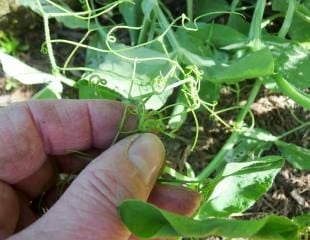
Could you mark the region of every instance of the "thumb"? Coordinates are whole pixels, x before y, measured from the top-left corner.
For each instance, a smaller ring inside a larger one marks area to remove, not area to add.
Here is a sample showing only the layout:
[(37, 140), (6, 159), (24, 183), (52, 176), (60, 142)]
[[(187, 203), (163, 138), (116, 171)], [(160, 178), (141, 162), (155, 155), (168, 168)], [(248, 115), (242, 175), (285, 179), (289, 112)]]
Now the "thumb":
[(11, 239), (46, 239), (69, 240), (73, 239), (94, 240), (104, 239), (123, 240), (128, 239), (130, 234), (122, 224), (120, 220), (117, 207), (124, 200), (130, 198), (134, 198), (143, 200), (147, 199), (159, 174), (164, 161), (164, 148), (160, 140), (155, 136), (151, 134), (143, 134), (129, 137), (114, 145), (98, 157), (89, 165), (83, 171), (68, 189), (57, 203), (40, 219), (34, 224), (15, 236)]

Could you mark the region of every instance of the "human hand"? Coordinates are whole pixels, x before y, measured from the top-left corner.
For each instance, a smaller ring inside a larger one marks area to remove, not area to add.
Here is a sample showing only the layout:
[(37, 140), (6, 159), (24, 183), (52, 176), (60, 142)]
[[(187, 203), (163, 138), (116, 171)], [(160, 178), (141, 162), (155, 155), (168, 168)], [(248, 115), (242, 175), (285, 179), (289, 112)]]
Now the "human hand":
[[(103, 239), (120, 240), (134, 239), (119, 219), (117, 207), (124, 199), (133, 198), (150, 201), (160, 207), (180, 214), (189, 215), (195, 211), (199, 203), (199, 196), (195, 193), (182, 188), (154, 185), (164, 162), (164, 147), (156, 136), (149, 134), (143, 134), (127, 137), (109, 148), (119, 126), (124, 108), (119, 102), (62, 100), (60, 101), (33, 101), (17, 104), (0, 111), (0, 239), (21, 240), (43, 239), (50, 240), (54, 239), (61, 240), (99, 240)], [(29, 205), (30, 201), (36, 198), (54, 186), (58, 172), (73, 172), (72, 171), (83, 170), (52, 208), (39, 219), (31, 209)], [(77, 150), (83, 151), (94, 148), (106, 150), (85, 167), (86, 163), (81, 160), (65, 157), (66, 154)], [(134, 128), (135, 120), (129, 117), (126, 121), (125, 128), (130, 129)]]

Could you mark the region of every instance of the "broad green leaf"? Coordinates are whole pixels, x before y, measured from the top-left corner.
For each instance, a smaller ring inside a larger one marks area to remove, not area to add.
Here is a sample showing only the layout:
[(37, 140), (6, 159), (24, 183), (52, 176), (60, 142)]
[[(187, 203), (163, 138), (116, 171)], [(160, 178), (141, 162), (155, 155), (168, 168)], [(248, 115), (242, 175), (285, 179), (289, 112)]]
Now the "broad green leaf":
[(98, 69), (84, 77), (88, 80), (95, 77), (106, 82), (105, 86), (126, 98), (136, 99), (141, 104), (144, 100), (146, 109), (158, 109), (164, 105), (168, 97), (172, 92), (173, 88), (178, 86), (175, 79), (176, 70), (174, 66), (169, 62), (164, 54), (144, 47), (129, 49), (123, 45), (113, 46), (118, 53), (116, 55), (112, 52), (107, 54), (104, 62), (100, 65)]
[(286, 218), (272, 215), (258, 220), (244, 220), (222, 219), (213, 218), (201, 220), (197, 220), (190, 218), (174, 214), (160, 209), (151, 204), (136, 200), (126, 200), (119, 207), (121, 219), (132, 233), (139, 237), (144, 238), (175, 237), (196, 237), (221, 236), (228, 238), (244, 238), (252, 240), (298, 240), (298, 226)]
[(214, 12), (224, 11), (228, 11), (230, 8), (226, 0), (215, 0), (217, 1), (211, 0), (200, 0), (198, 1), (194, 1), (194, 16), (198, 17), (199, 16), (207, 14), (209, 14), (209, 15), (202, 18), (205, 22), (208, 22), (213, 19), (217, 17), (222, 14), (219, 14)]
[(79, 91), (79, 98), (82, 99), (101, 99), (120, 100), (121, 98), (121, 96), (116, 92), (112, 91), (112, 90), (107, 88), (100, 83), (96, 83), (86, 80), (80, 80), (77, 84)]
[(280, 151), (283, 157), (291, 164), (296, 168), (300, 170), (310, 170), (310, 150), (305, 148), (300, 147), (294, 144), (287, 143), (282, 141), (277, 141), (275, 143), (277, 147)]
[(234, 213), (241, 213), (253, 205), (271, 186), (275, 177), (280, 170), (283, 164), (282, 158), (278, 156), (268, 156), (253, 161), (237, 163), (228, 163), (219, 179), (214, 179), (212, 184), (216, 185), (205, 203), (203, 203), (201, 207), (198, 215), (200, 218), (213, 217), (227, 217)]
[(289, 35), (293, 40), (303, 42), (309, 42), (310, 40), (310, 20), (309, 22), (310, 16), (310, 6), (307, 7), (303, 5), (299, 5), (295, 13), (291, 26), (289, 30)]
[(206, 77), (209, 81), (216, 83), (221, 83), (234, 84), (241, 81), (248, 79), (266, 76), (272, 74), (274, 70), (274, 63), (272, 55), (270, 51), (266, 48), (258, 51), (251, 52), (244, 56), (238, 59), (234, 60), (229, 64), (223, 64), (219, 63), (212, 67), (205, 67), (205, 71)]
[(229, 17), (229, 19), (227, 25), (233, 28), (243, 34), (248, 35), (250, 28), (250, 23), (245, 20), (242, 16), (234, 14), (231, 14)]
[(298, 224), (301, 228), (305, 228), (310, 227), (310, 214), (309, 212), (295, 217), (292, 219), (294, 223)]
[[(141, 6), (141, 4), (142, 0), (135, 0), (134, 3), (126, 2), (121, 3), (119, 6), (120, 13), (121, 13), (127, 25), (133, 27), (137, 27), (141, 26), (143, 17)], [(138, 40), (139, 31), (135, 30), (129, 29), (129, 33), (131, 38), (131, 42), (133, 46)]]
[[(277, 38), (268, 36), (265, 40), (265, 42), (271, 51), (274, 58), (275, 64), (275, 73), (278, 73), (280, 75), (296, 88), (301, 89), (305, 89), (310, 87), (310, 78), (307, 76), (310, 76), (310, 58), (309, 51), (304, 48), (300, 45), (296, 43), (291, 42)], [(272, 75), (269, 79), (269, 81), (273, 81)]]

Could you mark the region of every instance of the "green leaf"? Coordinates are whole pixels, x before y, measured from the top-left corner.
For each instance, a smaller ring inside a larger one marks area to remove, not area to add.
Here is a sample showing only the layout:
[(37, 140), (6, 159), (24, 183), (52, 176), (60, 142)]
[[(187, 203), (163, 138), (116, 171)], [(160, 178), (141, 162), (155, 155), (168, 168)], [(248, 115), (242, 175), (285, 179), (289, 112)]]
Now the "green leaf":
[[(138, 27), (142, 24), (143, 16), (141, 6), (141, 0), (135, 0), (134, 3), (126, 2), (121, 3), (119, 6), (120, 13), (121, 13), (127, 25), (133, 27)], [(138, 42), (139, 31), (131, 29), (129, 29), (129, 32), (131, 40), (132, 45), (133, 45)]]
[[(179, 85), (174, 85), (177, 81), (175, 77), (176, 71), (175, 67), (168, 61), (166, 56), (160, 52), (143, 47), (131, 49), (123, 45), (114, 45), (114, 51), (118, 51), (117, 55), (112, 52), (107, 54), (104, 62), (100, 64), (99, 68), (85, 77), (86, 80), (89, 80), (95, 76), (98, 81), (102, 80), (106, 82), (105, 87), (110, 89), (124, 97), (134, 99), (142, 103), (144, 100), (146, 109), (158, 109), (164, 105), (168, 97), (172, 94), (173, 88)], [(136, 58), (136, 68), (134, 63)]]
[(294, 144), (287, 143), (282, 141), (277, 141), (275, 144), (280, 151), (283, 157), (291, 164), (296, 168), (300, 170), (310, 170), (310, 150), (305, 148), (300, 147)]
[(96, 26), (96, 25), (92, 23), (88, 24), (88, 22), (86, 20), (80, 19), (76, 17), (72, 16), (66, 16), (62, 17), (56, 17), (56, 20), (61, 23), (63, 23), (67, 28), (76, 29), (82, 29), (95, 28)]
[(241, 81), (248, 79), (266, 76), (272, 74), (274, 70), (274, 63), (272, 55), (270, 51), (266, 48), (258, 51), (251, 52), (244, 56), (238, 59), (234, 60), (229, 64), (223, 64), (219, 63), (212, 67), (206, 67), (205, 70), (206, 78), (211, 81), (215, 83), (221, 83), (234, 84)]
[[(310, 26), (309, 22), (310, 12), (310, 1), (308, 0), (307, 0), (300, 3), (296, 0), (296, 6), (294, 16), (289, 31), (289, 35), (291, 39), (296, 41), (303, 42), (309, 42), (310, 40)], [(288, 1), (280, 0), (273, 0), (272, 3), (272, 9), (275, 11), (279, 11), (283, 13), (287, 12), (288, 5)]]
[(210, 103), (215, 102), (217, 102), (220, 96), (221, 84), (217, 84), (209, 81), (205, 79), (201, 79), (203, 80), (200, 82), (199, 96), (202, 100)]
[(217, 1), (211, 0), (201, 0), (199, 1), (195, 1), (194, 4), (194, 16), (198, 16), (206, 14), (211, 14), (208, 16), (203, 17), (203, 21), (208, 22), (213, 19), (221, 15), (220, 13), (212, 14), (215, 12), (224, 11), (228, 11), (230, 8), (226, 0), (215, 0)]
[(242, 16), (234, 14), (231, 14), (229, 17), (229, 19), (227, 25), (233, 28), (241, 33), (245, 34), (243, 35), (248, 35), (250, 28), (250, 23), (247, 22)]
[[(275, 73), (278, 73), (280, 75), (296, 88), (301, 89), (305, 89), (310, 87), (310, 78), (307, 76), (310, 76), (310, 59), (309, 52), (299, 44), (291, 42), (270, 36), (265, 38), (265, 41), (264, 41), (271, 51), (274, 58), (275, 64)], [(274, 81), (272, 76), (267, 79), (270, 82)]]
[(297, 216), (292, 219), (294, 223), (298, 224), (301, 228), (305, 228), (310, 227), (310, 213), (306, 213), (304, 214), (303, 214), (299, 216)]
[(309, 42), (310, 40), (310, 26), (309, 22), (310, 14), (310, 8), (302, 5), (299, 5), (296, 12), (295, 13), (291, 26), (289, 30), (289, 34), (290, 38), (296, 41), (305, 42)]
[(80, 80), (77, 84), (79, 91), (79, 98), (82, 99), (104, 99), (117, 100), (121, 99), (121, 95), (114, 91), (105, 87), (99, 83), (92, 83), (91, 81), (85, 80)]
[(212, 217), (227, 217), (234, 213), (241, 213), (250, 207), (265, 193), (266, 193), (271, 186), (275, 177), (280, 170), (283, 164), (282, 158), (278, 156), (268, 156), (253, 161), (238, 163), (228, 163), (219, 179), (214, 179), (212, 185), (214, 184), (215, 186), (208, 199), (201, 207), (198, 216), (201, 218)]
[(247, 37), (243, 34), (232, 28), (228, 26), (219, 24), (213, 24), (197, 23), (197, 26), (193, 24), (189, 24), (186, 26), (190, 29), (194, 29), (197, 27), (197, 30), (188, 30), (184, 28), (179, 28), (176, 34), (178, 41), (181, 45), (184, 48), (191, 52), (196, 54), (200, 56), (208, 56), (212, 55), (210, 47), (220, 48), (228, 45), (241, 43), (246, 41)]
[(263, 129), (257, 128), (253, 128), (251, 129), (247, 129), (243, 134), (243, 136), (250, 138), (255, 139), (262, 142), (274, 142), (278, 140), (278, 138), (273, 135), (269, 132)]
[(141, 238), (176, 237), (196, 237), (219, 236), (230, 238), (245, 238), (253, 240), (298, 240), (298, 226), (286, 218), (271, 215), (258, 220), (241, 220), (223, 219), (211, 218), (213, 219), (198, 220), (174, 214), (160, 209), (150, 204), (137, 200), (126, 200), (119, 207), (121, 219), (132, 233)]

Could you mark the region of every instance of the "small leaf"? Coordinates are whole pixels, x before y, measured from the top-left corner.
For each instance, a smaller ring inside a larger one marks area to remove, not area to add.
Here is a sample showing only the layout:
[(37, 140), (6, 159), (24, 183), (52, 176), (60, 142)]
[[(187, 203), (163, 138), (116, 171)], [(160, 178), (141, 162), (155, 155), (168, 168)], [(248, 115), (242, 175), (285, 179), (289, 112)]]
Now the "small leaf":
[(114, 91), (103, 86), (99, 83), (91, 83), (90, 81), (86, 80), (80, 80), (77, 84), (79, 91), (79, 99), (104, 99), (117, 100), (121, 99), (121, 95)]
[(32, 96), (32, 99), (41, 99), (39, 100), (48, 99), (61, 99), (61, 95), (62, 91), (63, 88), (61, 83), (59, 82), (52, 82)]
[(296, 168), (300, 170), (310, 170), (310, 150), (305, 148), (300, 147), (294, 144), (287, 143), (282, 141), (277, 141), (276, 144), (277, 147), (280, 151), (283, 157), (291, 164)]
[(246, 220), (220, 219), (214, 218), (202, 220), (198, 220), (174, 214), (160, 209), (151, 204), (136, 200), (126, 200), (119, 207), (121, 219), (130, 231), (137, 236), (143, 238), (176, 237), (186, 237), (190, 238), (195, 237), (221, 236), (229, 238), (246, 238), (252, 240), (298, 240), (298, 226), (286, 218), (272, 215), (258, 220)]
[(283, 164), (283, 160), (278, 156), (269, 156), (258, 159), (254, 161), (238, 163), (228, 163), (219, 179), (216, 178), (213, 182), (215, 186), (208, 199), (201, 207), (199, 213), (199, 218), (214, 217), (226, 217), (234, 213), (241, 213), (253, 205), (271, 186), (275, 177), (280, 170)]

